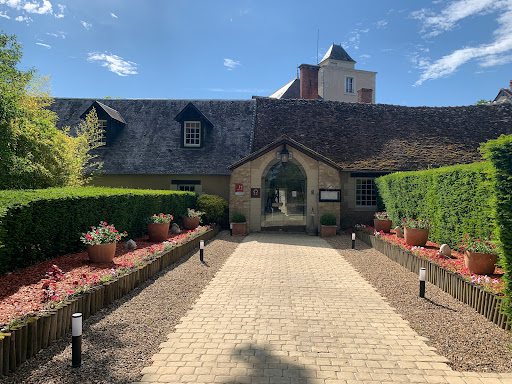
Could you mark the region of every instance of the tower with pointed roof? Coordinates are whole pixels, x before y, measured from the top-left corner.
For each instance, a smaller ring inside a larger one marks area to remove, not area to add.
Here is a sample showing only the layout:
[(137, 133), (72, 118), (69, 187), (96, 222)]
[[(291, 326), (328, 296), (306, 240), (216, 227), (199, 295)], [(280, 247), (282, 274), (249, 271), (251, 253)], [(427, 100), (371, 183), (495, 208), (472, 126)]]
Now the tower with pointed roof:
[[(350, 102), (375, 103), (376, 77), (377, 72), (355, 69), (356, 62), (345, 50), (341, 45), (332, 44), (327, 52), (317, 66), (303, 64), (298, 68), (301, 68), (301, 78), (296, 78), (268, 97), (273, 98), (300, 98), (317, 99)], [(312, 82), (310, 76), (318, 76), (318, 82)], [(317, 83), (317, 90), (308, 89), (312, 86), (316, 86)], [(308, 88), (307, 92), (300, 91)]]

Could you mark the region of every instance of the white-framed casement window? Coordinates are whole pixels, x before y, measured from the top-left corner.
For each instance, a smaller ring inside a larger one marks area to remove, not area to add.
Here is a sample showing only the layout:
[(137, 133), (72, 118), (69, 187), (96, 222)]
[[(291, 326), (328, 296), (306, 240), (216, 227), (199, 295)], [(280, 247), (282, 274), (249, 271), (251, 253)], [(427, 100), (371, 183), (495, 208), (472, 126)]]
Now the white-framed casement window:
[(95, 142), (100, 144), (101, 145), (106, 145), (106, 134), (107, 124), (107, 120), (98, 120), (99, 130), (97, 137), (95, 138)]
[(201, 125), (200, 121), (184, 121), (184, 147), (201, 147)]
[(374, 186), (374, 179), (357, 178), (356, 181), (356, 207), (376, 207), (377, 203), (376, 194)]
[(345, 93), (351, 93), (351, 94), (355, 93), (354, 90), (354, 78), (350, 77), (346, 77), (345, 80)]

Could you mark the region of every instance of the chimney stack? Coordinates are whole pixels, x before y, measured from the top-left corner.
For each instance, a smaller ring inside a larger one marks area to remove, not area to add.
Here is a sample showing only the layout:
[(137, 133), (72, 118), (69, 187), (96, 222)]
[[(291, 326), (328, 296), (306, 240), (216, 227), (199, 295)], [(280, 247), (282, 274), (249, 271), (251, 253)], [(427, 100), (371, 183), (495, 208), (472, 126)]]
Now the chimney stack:
[(318, 72), (320, 67), (316, 65), (301, 64), (299, 67), (300, 71), (300, 99), (318, 99)]
[(362, 88), (357, 91), (358, 93), (358, 102), (361, 103), (372, 103), (372, 101), (373, 89), (366, 88)]

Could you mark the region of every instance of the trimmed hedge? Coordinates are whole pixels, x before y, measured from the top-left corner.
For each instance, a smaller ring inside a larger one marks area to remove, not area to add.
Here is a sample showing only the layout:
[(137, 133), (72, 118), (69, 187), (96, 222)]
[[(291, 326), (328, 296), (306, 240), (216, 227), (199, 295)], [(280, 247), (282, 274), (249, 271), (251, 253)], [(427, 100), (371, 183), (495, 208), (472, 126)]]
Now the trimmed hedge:
[(510, 318), (512, 318), (512, 135), (502, 135), (498, 139), (489, 141), (483, 144), (481, 148), (483, 155), (492, 165), (491, 171), (494, 182), (494, 188), (496, 195), (494, 202), (495, 216), (497, 224), (495, 234), (500, 241), (500, 259), (501, 265), (505, 272), (504, 278), (506, 282), (505, 290), (506, 304), (507, 304), (506, 311)]
[(404, 218), (427, 219), (433, 224), (429, 238), (440, 244), (445, 243), (455, 247), (465, 233), (478, 237), (487, 237), (494, 232), (495, 224), (493, 209), (494, 193), (492, 187), (492, 177), (490, 173), (490, 165), (486, 162), (465, 165), (459, 165), (422, 171), (400, 172), (376, 178), (376, 187), (395, 226), (400, 224)]
[(80, 241), (80, 235), (101, 221), (105, 221), (116, 226), (120, 232), (127, 231), (129, 237), (134, 238), (144, 236), (146, 232), (146, 218), (155, 213), (170, 213), (174, 215), (175, 221), (179, 222), (187, 207), (196, 208), (196, 194), (188, 192), (100, 188), (53, 188), (41, 190), (16, 190), (0, 191), (0, 274), (28, 266), (59, 255), (76, 252), (86, 248)]
[(204, 194), (198, 197), (197, 202), (198, 209), (205, 212), (205, 216), (202, 218), (205, 223), (216, 223), (220, 225), (224, 228), (227, 228), (229, 225), (229, 206), (226, 200), (219, 196), (213, 195)]

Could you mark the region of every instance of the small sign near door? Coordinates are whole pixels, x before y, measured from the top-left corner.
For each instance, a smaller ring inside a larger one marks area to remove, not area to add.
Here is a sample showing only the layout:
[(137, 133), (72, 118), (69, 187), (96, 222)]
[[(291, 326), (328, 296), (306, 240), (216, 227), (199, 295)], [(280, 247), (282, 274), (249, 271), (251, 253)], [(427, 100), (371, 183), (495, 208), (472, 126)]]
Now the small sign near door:
[(235, 184), (235, 195), (243, 195), (243, 184)]
[(260, 188), (251, 188), (251, 198), (260, 198)]

